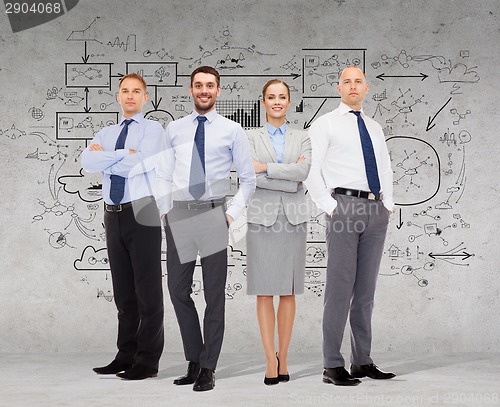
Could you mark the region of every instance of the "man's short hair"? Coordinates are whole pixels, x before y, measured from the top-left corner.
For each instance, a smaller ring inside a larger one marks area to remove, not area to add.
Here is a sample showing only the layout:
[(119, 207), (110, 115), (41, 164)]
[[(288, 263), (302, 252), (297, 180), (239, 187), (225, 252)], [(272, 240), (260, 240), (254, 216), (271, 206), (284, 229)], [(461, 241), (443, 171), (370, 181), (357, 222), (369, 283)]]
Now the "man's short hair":
[(130, 78), (139, 80), (142, 84), (145, 92), (147, 92), (147, 84), (143, 77), (140, 75), (136, 73), (130, 73), (120, 78), (118, 88), (120, 89), (121, 86), (123, 81), (126, 79)]
[(214, 68), (210, 66), (201, 66), (197, 68), (191, 73), (191, 88), (193, 84), (194, 76), (198, 73), (205, 73), (214, 75), (216, 79), (217, 85), (219, 88), (220, 86), (220, 75), (218, 71)]

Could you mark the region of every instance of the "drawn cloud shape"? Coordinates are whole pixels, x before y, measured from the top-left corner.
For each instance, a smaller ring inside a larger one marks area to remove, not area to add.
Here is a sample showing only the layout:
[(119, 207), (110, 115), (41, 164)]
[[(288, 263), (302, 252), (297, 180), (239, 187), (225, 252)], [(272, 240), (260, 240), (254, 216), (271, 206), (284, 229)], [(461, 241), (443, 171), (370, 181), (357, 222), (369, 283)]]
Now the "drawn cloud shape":
[(85, 247), (80, 258), (74, 261), (74, 268), (79, 271), (108, 271), (110, 270), (108, 254), (107, 253), (107, 248), (96, 249), (92, 246), (88, 245), (90, 246)]
[(480, 78), (477, 72), (473, 70), (473, 68), (470, 69), (465, 65), (461, 63), (457, 63), (457, 64), (450, 68), (444, 68), (440, 69), (438, 76), (441, 83), (446, 82), (453, 82), (472, 83), (479, 82)]
[(438, 209), (452, 209), (451, 205), (450, 204), (446, 202), (442, 202), (442, 203), (436, 205), (435, 208)]
[(85, 202), (96, 202), (102, 200), (102, 192), (101, 175), (98, 173), (92, 174), (88, 173), (84, 173), (81, 168), (79, 174), (60, 176), (58, 179), (59, 184), (63, 186), (64, 191), (70, 194), (77, 194), (80, 199)]

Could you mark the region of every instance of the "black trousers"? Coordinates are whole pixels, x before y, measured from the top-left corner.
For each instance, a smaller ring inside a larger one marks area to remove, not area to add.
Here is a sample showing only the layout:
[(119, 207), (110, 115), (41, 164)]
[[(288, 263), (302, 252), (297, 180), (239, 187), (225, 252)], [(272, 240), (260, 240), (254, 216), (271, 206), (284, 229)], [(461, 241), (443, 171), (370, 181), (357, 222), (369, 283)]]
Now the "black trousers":
[[(201, 367), (215, 370), (222, 346), (225, 324), (225, 287), (227, 276), (227, 256), (228, 230), (223, 205), (212, 209), (193, 210), (174, 208), (167, 214), (165, 227), (167, 247), (167, 282), (171, 299), (180, 329), (186, 361), (200, 363)], [(203, 279), (203, 289), (206, 305), (203, 322), (203, 336), (201, 329), (197, 310), (191, 297), (194, 271), (198, 254), (200, 255)]]
[[(108, 253), (111, 271), (114, 294), (114, 299), (118, 312), (118, 331), (117, 342), (118, 352), (115, 359), (128, 363), (140, 363), (157, 369), (164, 345), (164, 314), (161, 261), (161, 226), (148, 226), (136, 221), (133, 208), (129, 206), (121, 212), (105, 212), (104, 219)], [(154, 200), (143, 210), (155, 212), (159, 220), (156, 204)]]

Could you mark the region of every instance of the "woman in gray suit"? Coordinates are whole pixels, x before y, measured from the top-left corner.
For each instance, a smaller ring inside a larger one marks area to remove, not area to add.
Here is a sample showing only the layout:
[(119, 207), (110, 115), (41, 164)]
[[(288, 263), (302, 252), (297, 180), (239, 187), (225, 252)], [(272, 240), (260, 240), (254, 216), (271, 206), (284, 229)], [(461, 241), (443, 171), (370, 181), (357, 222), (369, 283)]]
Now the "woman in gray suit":
[[(306, 252), (306, 227), (310, 211), (306, 200), (303, 182), (307, 177), (311, 163), (311, 145), (306, 131), (293, 129), (287, 126), (285, 116), (291, 103), (289, 86), (282, 81), (274, 79), (265, 84), (262, 94), (262, 104), (266, 111), (266, 124), (263, 128), (247, 131), (257, 177), (257, 188), (249, 204), (247, 214), (247, 293), (257, 296), (257, 315), (262, 342), (266, 357), (266, 371), (264, 383), (270, 385), (289, 380), (287, 365), (287, 357), (295, 315), (295, 295), (304, 293), (304, 275)], [(275, 329), (276, 321), (278, 330), (278, 352), (275, 351)], [(279, 305), (276, 315), (274, 307), (274, 296), (279, 296)]]

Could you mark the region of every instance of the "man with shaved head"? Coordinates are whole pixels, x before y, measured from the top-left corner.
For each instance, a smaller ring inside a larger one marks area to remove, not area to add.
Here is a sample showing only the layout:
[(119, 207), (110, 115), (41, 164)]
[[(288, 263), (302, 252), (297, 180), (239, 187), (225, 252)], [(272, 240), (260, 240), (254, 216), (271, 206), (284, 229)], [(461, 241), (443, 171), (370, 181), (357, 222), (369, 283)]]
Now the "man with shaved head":
[[(342, 100), (338, 108), (318, 118), (309, 129), (313, 152), (311, 170), (306, 184), (312, 199), (319, 209), (326, 213), (326, 236), (328, 256), (323, 319), (323, 382), (344, 386), (352, 386), (360, 383), (359, 378), (388, 379), (394, 377), (394, 373), (384, 373), (377, 368), (370, 356), (372, 339), (371, 324), (375, 290), (389, 218), (393, 208), (393, 174), (382, 128), (379, 124), (363, 113), (362, 103), (369, 89), (364, 72), (357, 67), (347, 67), (340, 74), (337, 90)], [(350, 373), (345, 369), (345, 362), (340, 350), (348, 315), (350, 323), (351, 342)]]

